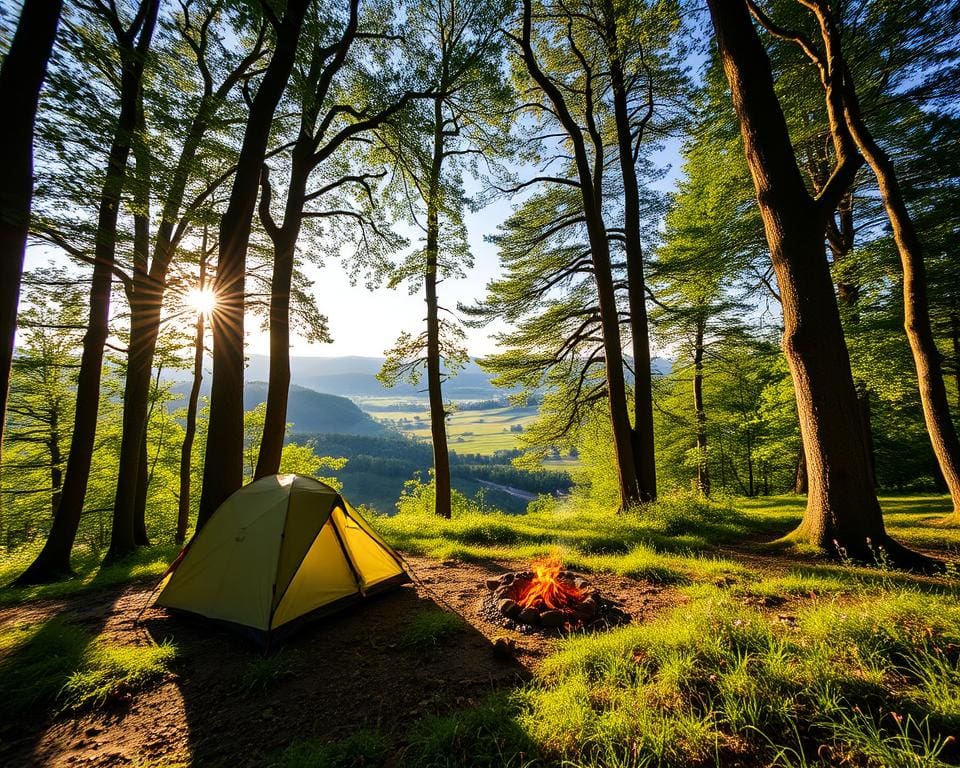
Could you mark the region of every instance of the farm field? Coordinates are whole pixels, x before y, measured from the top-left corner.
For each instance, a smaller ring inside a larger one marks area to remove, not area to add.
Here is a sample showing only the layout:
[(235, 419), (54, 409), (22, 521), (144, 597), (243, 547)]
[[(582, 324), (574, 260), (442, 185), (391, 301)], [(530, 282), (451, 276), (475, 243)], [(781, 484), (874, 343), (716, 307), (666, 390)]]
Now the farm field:
[[(472, 453), (490, 455), (499, 450), (511, 450), (518, 447), (518, 438), (521, 432), (536, 416), (537, 407), (506, 407), (474, 410), (468, 409), (456, 410), (449, 419), (447, 430), (450, 448), (460, 454)], [(382, 423), (395, 427), (407, 435), (430, 440), (429, 414), (425, 400), (422, 406), (409, 402), (407, 410), (387, 411), (369, 410), (370, 415)], [(364, 408), (365, 401), (359, 404)]]

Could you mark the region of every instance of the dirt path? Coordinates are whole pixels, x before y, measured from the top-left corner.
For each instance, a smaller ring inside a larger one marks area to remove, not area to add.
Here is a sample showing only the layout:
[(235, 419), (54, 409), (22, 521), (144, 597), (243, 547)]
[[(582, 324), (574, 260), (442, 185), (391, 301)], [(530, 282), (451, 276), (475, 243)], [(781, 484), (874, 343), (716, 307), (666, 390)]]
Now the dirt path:
[[(222, 629), (169, 616), (163, 609), (147, 608), (138, 624), (137, 616), (148, 599), (153, 584), (135, 584), (65, 600), (49, 601), (0, 610), (0, 630), (20, 621), (32, 624), (57, 616), (106, 636), (110, 642), (127, 645), (173, 640), (180, 649), (172, 677), (107, 707), (43, 722), (8, 723), (0, 727), (0, 764), (11, 768), (127, 765), (264, 766), (290, 742), (309, 738), (334, 739), (364, 727), (399, 734), (422, 717), (468, 707), (492, 691), (515, 686), (527, 678), (553, 646), (553, 639), (510, 632), (480, 616), (485, 580), (520, 565), (507, 563), (439, 563), (428, 559), (408, 558), (419, 580), (301, 630), (281, 650), (280, 672), (267, 688), (255, 688), (253, 671), (262, 657), (249, 643)], [(635, 622), (647, 620), (683, 599), (678, 592), (624, 577), (596, 573), (590, 579), (606, 596), (619, 600)], [(416, 613), (439, 609), (455, 611), (465, 619), (464, 628), (429, 649), (403, 647), (396, 638)], [(516, 641), (516, 658), (504, 658), (493, 653), (492, 639), (505, 634)]]

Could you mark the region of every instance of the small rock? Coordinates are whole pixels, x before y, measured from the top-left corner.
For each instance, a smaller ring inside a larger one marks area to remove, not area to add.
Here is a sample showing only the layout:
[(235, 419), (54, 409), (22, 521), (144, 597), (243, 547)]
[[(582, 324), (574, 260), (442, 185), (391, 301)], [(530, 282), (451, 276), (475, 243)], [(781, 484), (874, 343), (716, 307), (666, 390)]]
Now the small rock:
[(564, 623), (565, 619), (564, 611), (554, 610), (547, 610), (540, 613), (540, 617), (539, 617), (541, 625), (548, 628), (557, 627)]
[(85, 735), (89, 737), (93, 737), (99, 735), (103, 730), (94, 726), (93, 725), (85, 730)]
[(494, 599), (501, 600), (507, 598), (511, 595), (512, 591), (511, 587), (507, 586), (499, 586), (494, 592)]
[(522, 622), (528, 624), (533, 624), (538, 622), (540, 618), (540, 613), (537, 609), (530, 607), (522, 609), (519, 613), (517, 618)]
[(515, 641), (511, 638), (503, 636), (499, 636), (493, 639), (493, 647), (494, 655), (503, 658), (513, 658), (514, 653), (516, 646)]
[(504, 574), (499, 578), (499, 582), (503, 585), (509, 585), (513, 583), (515, 576), (514, 572), (509, 572)]
[(485, 582), (486, 587), (491, 590), (495, 590), (501, 586), (501, 582), (499, 578), (487, 578)]
[(578, 577), (573, 580), (573, 585), (576, 589), (581, 590), (587, 590), (590, 586), (588, 581), (580, 577)]
[(514, 600), (508, 598), (499, 600), (498, 604), (498, 609), (501, 614), (509, 618), (514, 618), (521, 612), (520, 607)]

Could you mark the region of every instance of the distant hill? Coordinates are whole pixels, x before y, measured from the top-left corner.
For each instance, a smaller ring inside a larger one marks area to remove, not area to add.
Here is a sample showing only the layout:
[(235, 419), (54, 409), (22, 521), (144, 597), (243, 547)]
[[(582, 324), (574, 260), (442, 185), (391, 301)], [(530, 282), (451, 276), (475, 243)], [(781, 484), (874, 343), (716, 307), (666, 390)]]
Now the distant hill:
[[(313, 357), (295, 356), (290, 359), (292, 384), (308, 388), (316, 392), (349, 397), (397, 397), (401, 398), (426, 397), (424, 382), (415, 387), (408, 384), (400, 384), (392, 388), (385, 388), (375, 377), (383, 362), (383, 357), (346, 356), (342, 357)], [(491, 384), (492, 376), (483, 371), (472, 359), (461, 372), (445, 381), (443, 388), (445, 398), (452, 400), (481, 400), (502, 398), (507, 393)], [(269, 375), (269, 357), (264, 355), (249, 355), (244, 379), (249, 383), (266, 381)], [(668, 373), (671, 366), (670, 361), (655, 357), (651, 369), (658, 374)], [(187, 375), (177, 371), (173, 376)]]
[[(320, 392), (297, 385), (291, 385), (289, 395), (287, 421), (293, 423), (293, 429), (298, 432), (322, 433), (367, 436), (378, 436), (388, 432), (388, 428), (363, 411), (347, 398)], [(266, 401), (267, 383), (260, 381), (251, 381), (246, 384), (244, 390), (244, 409), (249, 410)], [(185, 397), (189, 390), (189, 384), (179, 383), (172, 390)], [(209, 395), (209, 381), (207, 377), (203, 394)]]

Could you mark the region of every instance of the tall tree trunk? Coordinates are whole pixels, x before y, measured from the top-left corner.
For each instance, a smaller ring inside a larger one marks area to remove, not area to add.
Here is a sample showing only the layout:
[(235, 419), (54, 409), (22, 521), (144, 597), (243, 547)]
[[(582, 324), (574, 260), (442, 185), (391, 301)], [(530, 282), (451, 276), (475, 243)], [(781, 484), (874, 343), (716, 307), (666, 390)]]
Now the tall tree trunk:
[(724, 71), (729, 82), (782, 299), (784, 320), (783, 348), (793, 376), (803, 442), (808, 467), (809, 493), (804, 519), (792, 536), (832, 553), (838, 546), (854, 557), (869, 557), (871, 544), (891, 547), (873, 486), (852, 375), (824, 245), (827, 219), (852, 180), (859, 163), (847, 144), (837, 146), (838, 166), (829, 183), (815, 201), (806, 191), (774, 89), (770, 63), (743, 0), (708, 0)]
[(296, 243), (296, 234), (292, 240), (284, 234), (274, 245), (274, 260), (271, 287), (269, 332), (270, 336), (270, 353), (269, 378), (263, 434), (254, 475), (255, 480), (279, 472), (285, 433), (290, 381), (290, 330), (289, 325), (290, 295)]
[(4, 116), (0, 123), (0, 167), (4, 168), (0, 182), (0, 447), (1, 451), (15, 337), (17, 311), (33, 191), (33, 133), (40, 92), (46, 75), (47, 65), (54, 43), (62, 6), (62, 0), (24, 0), (16, 32), (0, 70), (0, 104), (4, 104)]
[(291, 73), (306, 12), (312, 0), (289, 0), (277, 29), (275, 49), (251, 106), (229, 202), (220, 224), (218, 265), (214, 283), (218, 306), (212, 315), (213, 368), (208, 436), (197, 528), (201, 528), (213, 513), (243, 483), (243, 387), (245, 280), (246, 251), (248, 246), (260, 175), (274, 114)]
[(434, 145), (428, 192), (426, 245), (425, 300), (427, 307), (427, 381), (429, 400), (434, 466), (435, 496), (435, 514), (448, 519), (452, 513), (450, 468), (446, 429), (446, 413), (443, 401), (441, 371), (440, 327), (437, 291), (439, 236), (439, 208), (440, 180), (444, 155), (442, 98), (434, 97)]
[(704, 351), (705, 319), (702, 315), (697, 321), (694, 351), (694, 375), (693, 386), (694, 406), (696, 417), (697, 477), (697, 490), (703, 496), (708, 498), (711, 492), (707, 448), (707, 419), (703, 399), (703, 363)]
[[(624, 192), (624, 245), (627, 274), (631, 337), (631, 350), (634, 362), (634, 425), (632, 431), (632, 444), (640, 501), (653, 501), (657, 497), (651, 360), (640, 217), (640, 193), (633, 153), (634, 133), (627, 97), (627, 92), (617, 38), (616, 22), (611, 2), (605, 4), (615, 120), (619, 159)], [(652, 100), (649, 105), (648, 118), (652, 112)]]
[[(149, 284), (150, 202), (151, 160), (145, 134), (146, 126), (141, 93), (138, 99), (136, 135), (133, 141), (135, 164), (134, 189), (133, 289), (127, 295), (130, 311), (130, 334), (127, 353), (127, 366), (124, 385), (123, 410), (119, 464), (110, 542), (105, 561), (114, 562), (133, 552), (146, 536), (145, 529), (139, 532), (136, 522), (136, 504), (125, 503), (128, 499), (137, 500), (139, 483), (146, 475), (146, 405), (149, 398), (153, 351), (148, 339), (150, 327), (144, 323), (150, 310), (151, 297), (156, 297), (157, 291)], [(155, 309), (159, 319), (159, 301)]]
[(82, 513), (92, 460), (97, 422), (104, 345), (108, 337), (110, 294), (116, 247), (116, 234), (121, 194), (125, 182), (127, 161), (131, 147), (131, 138), (136, 125), (145, 55), (150, 46), (159, 8), (159, 0), (144, 0), (144, 13), (137, 44), (121, 51), (122, 65), (119, 115), (100, 199), (94, 246), (95, 263), (93, 269), (87, 330), (84, 336), (77, 384), (75, 418), (60, 505), (44, 547), (30, 566), (17, 580), (18, 584), (44, 583), (70, 574), (70, 555)]
[(56, 405), (51, 412), (50, 435), (48, 446), (51, 462), (51, 513), (54, 518), (56, 517), (60, 502), (63, 474), (61, 465), (63, 460), (60, 448), (59, 419), (59, 409)]
[[(937, 347), (930, 320), (925, 269), (922, 246), (906, 205), (892, 161), (876, 142), (863, 120), (850, 72), (844, 68), (844, 115), (853, 138), (876, 176), (884, 205), (893, 230), (894, 239), (900, 256), (903, 275), (904, 326), (914, 359), (924, 417), (928, 434), (953, 502), (953, 520), (960, 525), (960, 440), (952, 420), (941, 365), (941, 354)], [(821, 16), (824, 34), (832, 36), (839, 47), (839, 40), (827, 16)]]
[[(195, 329), (193, 377), (188, 400), (184, 440), (181, 449), (178, 513), (175, 540), (178, 544), (184, 543), (188, 527), (191, 495), (192, 457), (192, 450), (197, 428), (197, 410), (202, 382), (204, 343), (204, 312), (198, 312)], [(198, 291), (205, 291), (206, 284), (207, 230), (205, 226), (203, 235), (199, 268)]]
[[(618, 310), (613, 280), (608, 237), (602, 214), (602, 174), (603, 170), (602, 143), (594, 125), (591, 130), (596, 152), (592, 169), (581, 128), (573, 117), (559, 88), (541, 70), (531, 43), (532, 15), (532, 0), (523, 0), (523, 35), (519, 42), (528, 72), (550, 101), (572, 145), (591, 254), (600, 313), (608, 402), (618, 478), (619, 504), (622, 511), (640, 500), (629, 415), (627, 408)], [(587, 101), (592, 104), (592, 93), (587, 93)]]
[(950, 315), (952, 344), (954, 356), (954, 375), (957, 391), (957, 404), (960, 409), (960, 315), (955, 311)]

